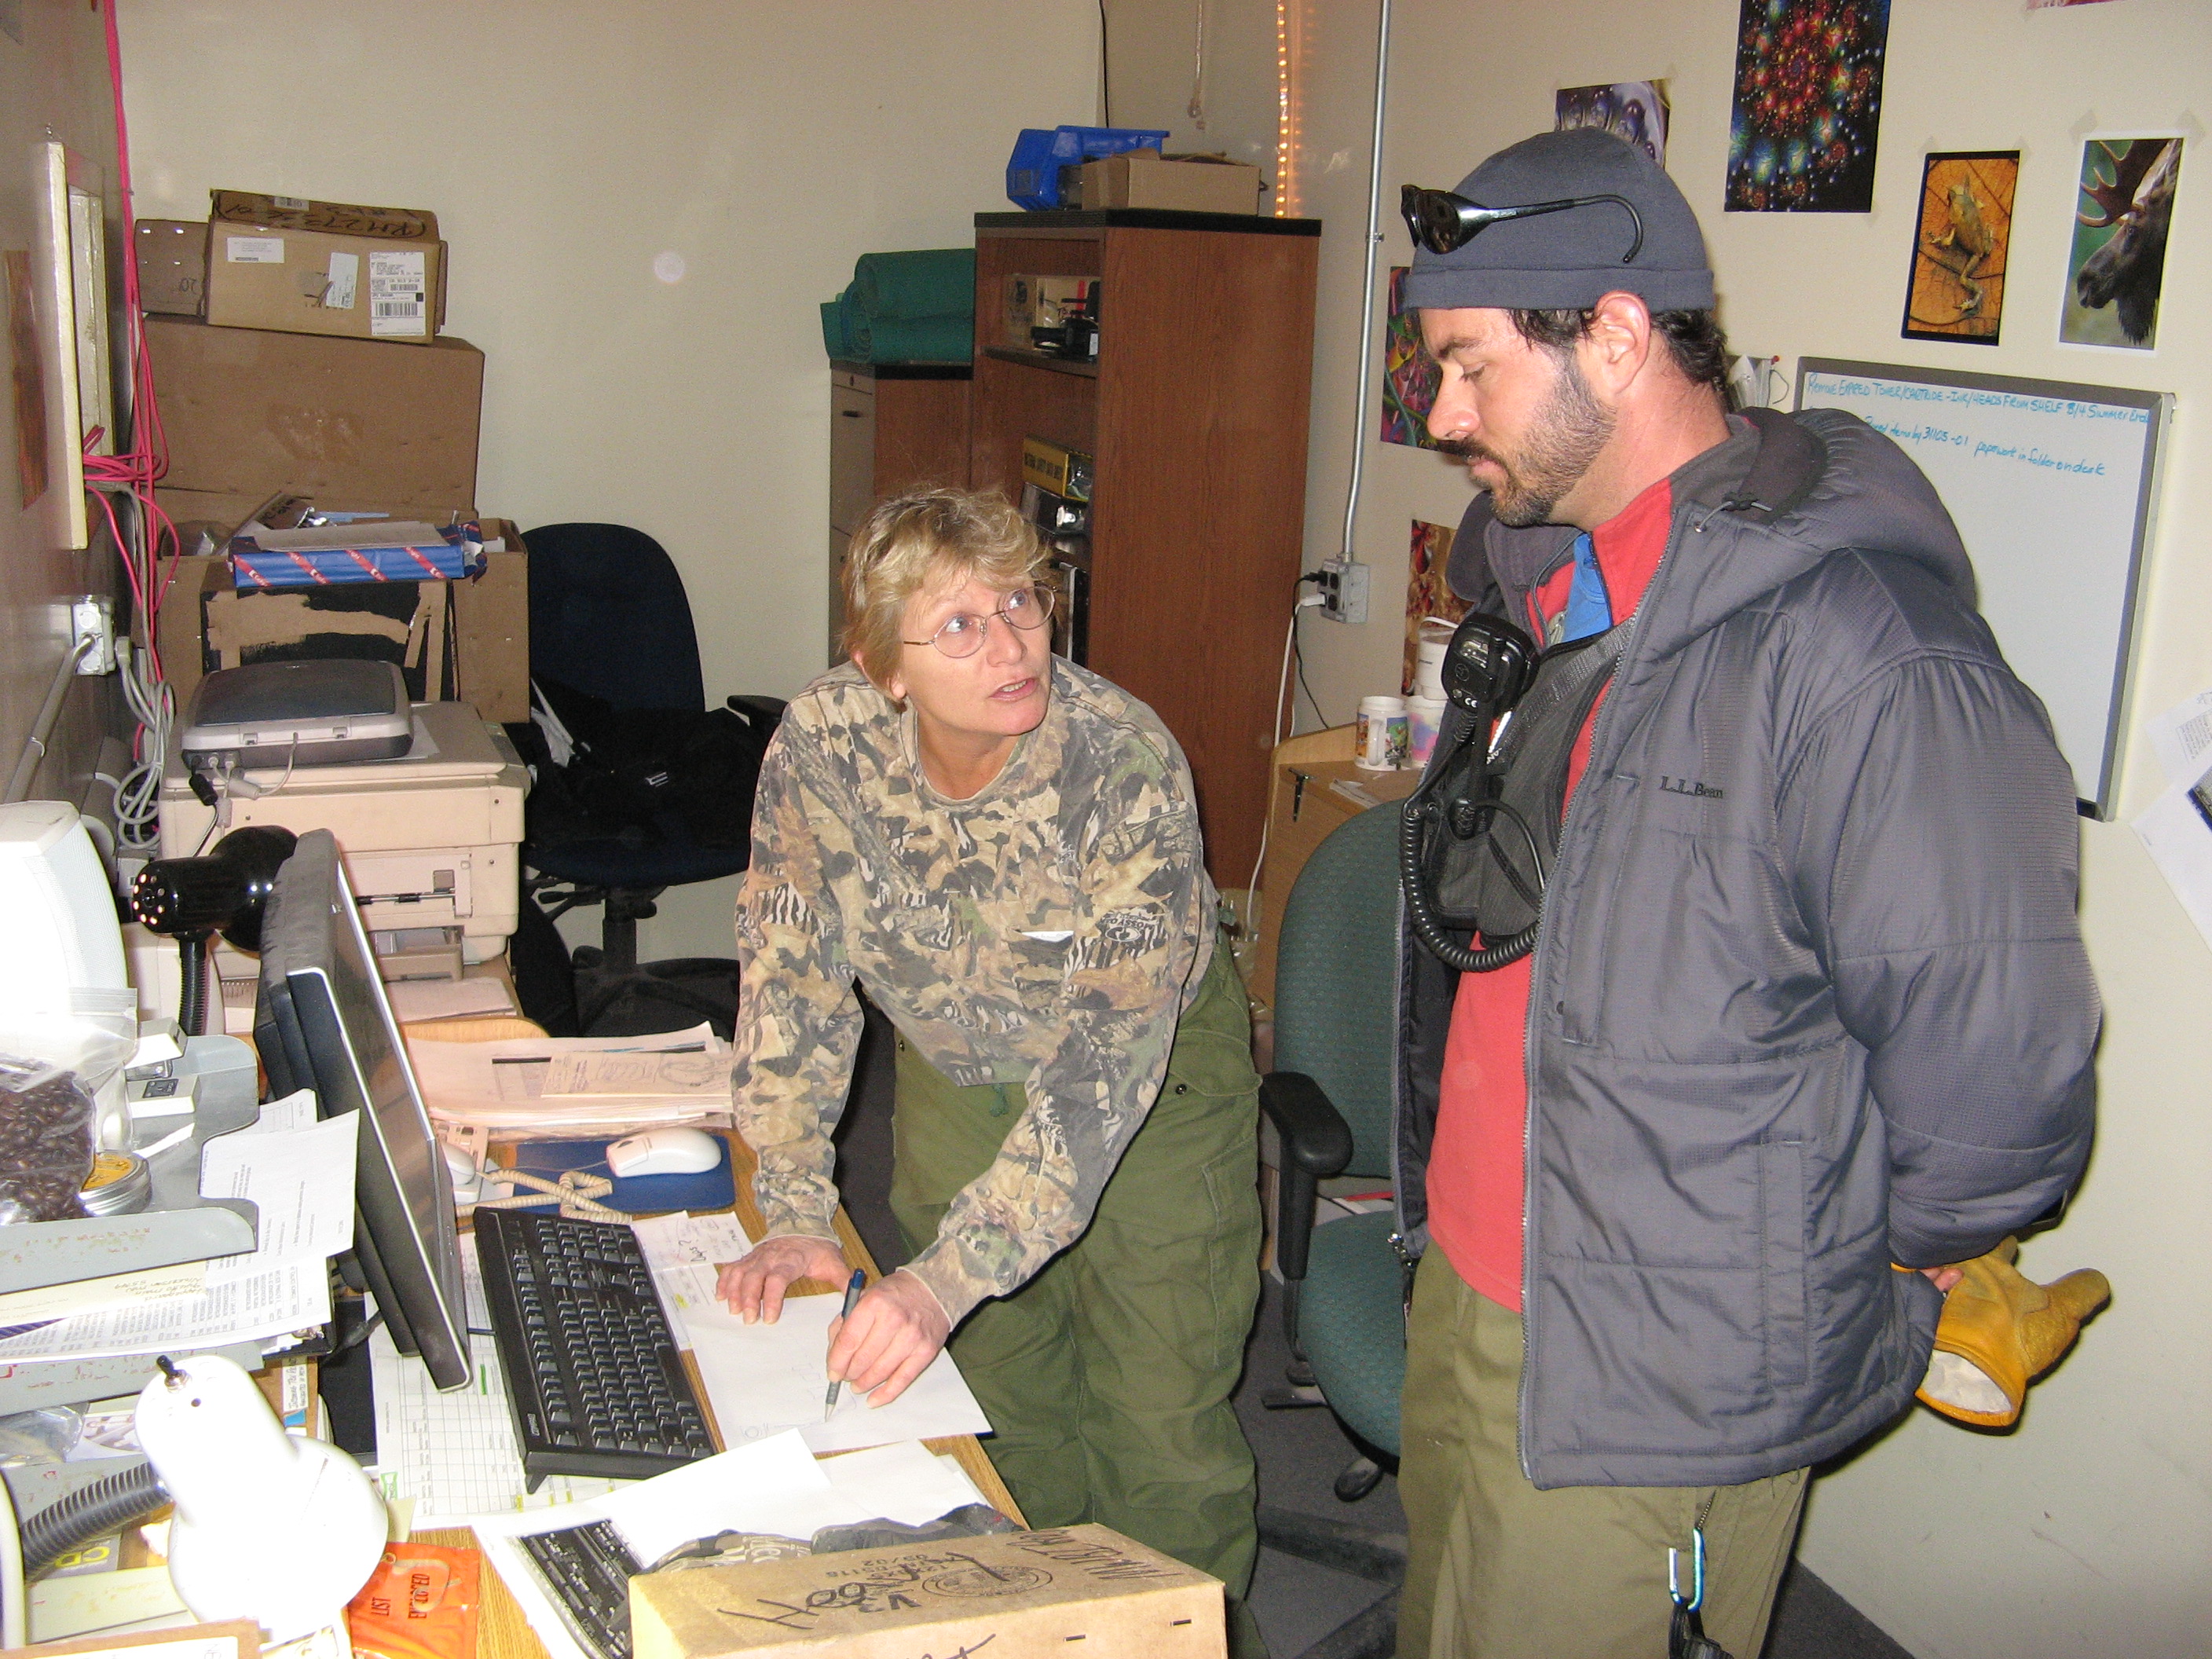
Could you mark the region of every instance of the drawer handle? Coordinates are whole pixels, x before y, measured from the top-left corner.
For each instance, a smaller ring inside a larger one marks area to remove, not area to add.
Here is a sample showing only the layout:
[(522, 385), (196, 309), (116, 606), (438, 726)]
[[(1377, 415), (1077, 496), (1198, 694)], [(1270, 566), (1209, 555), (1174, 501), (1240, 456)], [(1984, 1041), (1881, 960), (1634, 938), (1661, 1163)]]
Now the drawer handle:
[(848, 409), (838, 411), (842, 417), (856, 419), (863, 417), (861, 411)]

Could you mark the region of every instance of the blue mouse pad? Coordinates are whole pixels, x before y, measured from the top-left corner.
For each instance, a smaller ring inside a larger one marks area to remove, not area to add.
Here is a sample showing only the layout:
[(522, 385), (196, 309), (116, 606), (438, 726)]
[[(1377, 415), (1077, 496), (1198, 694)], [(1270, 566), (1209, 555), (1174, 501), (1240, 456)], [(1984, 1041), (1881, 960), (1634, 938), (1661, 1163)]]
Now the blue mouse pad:
[[(730, 1208), (734, 1203), (734, 1185), (726, 1142), (716, 1169), (696, 1173), (670, 1173), (615, 1179), (612, 1194), (597, 1201), (626, 1214), (644, 1214), (681, 1210), (709, 1211)], [(573, 1170), (602, 1176), (610, 1175), (606, 1164), (607, 1139), (529, 1142), (515, 1146), (511, 1163), (515, 1169), (550, 1180)]]

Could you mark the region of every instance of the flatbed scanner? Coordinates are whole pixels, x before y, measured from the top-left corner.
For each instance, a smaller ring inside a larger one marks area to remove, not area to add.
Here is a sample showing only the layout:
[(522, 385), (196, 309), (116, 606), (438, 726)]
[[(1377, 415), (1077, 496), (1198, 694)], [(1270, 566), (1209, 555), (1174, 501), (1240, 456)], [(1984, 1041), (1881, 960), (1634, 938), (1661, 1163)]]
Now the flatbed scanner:
[[(502, 953), (520, 915), (519, 859), (528, 773), (500, 726), (483, 720), (471, 704), (456, 702), (412, 705), (410, 748), (398, 758), (286, 768), (281, 748), (271, 754), (271, 764), (233, 774), (246, 786), (228, 789), (228, 830), (252, 824), (277, 824), (296, 832), (328, 829), (338, 843), (349, 884), (362, 900), (363, 925), (371, 931), (459, 927), (466, 963), (485, 962)], [(161, 852), (164, 858), (192, 856), (214, 842), (216, 808), (199, 799), (179, 749), (172, 748), (161, 793)]]

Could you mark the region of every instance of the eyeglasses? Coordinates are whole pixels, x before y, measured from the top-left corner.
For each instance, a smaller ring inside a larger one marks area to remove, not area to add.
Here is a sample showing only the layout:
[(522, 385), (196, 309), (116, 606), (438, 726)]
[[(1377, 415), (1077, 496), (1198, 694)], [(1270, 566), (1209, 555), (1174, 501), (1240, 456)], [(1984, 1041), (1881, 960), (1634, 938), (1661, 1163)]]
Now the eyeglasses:
[(1007, 592), (1000, 609), (982, 615), (963, 612), (951, 616), (927, 640), (903, 640), (902, 643), (911, 646), (933, 645), (945, 656), (957, 659), (970, 657), (981, 648), (992, 618), (1003, 618), (1011, 627), (1030, 632), (1047, 624), (1054, 609), (1054, 589), (1038, 584)]
[(1501, 208), (1482, 207), (1453, 192), (1407, 185), (1401, 189), (1401, 214), (1414, 242), (1435, 254), (1449, 254), (1492, 224), (1606, 203), (1618, 205), (1630, 216), (1633, 228), (1632, 242), (1620, 263), (1630, 264), (1640, 251), (1644, 237), (1640, 217), (1633, 204), (1618, 194), (1600, 194)]

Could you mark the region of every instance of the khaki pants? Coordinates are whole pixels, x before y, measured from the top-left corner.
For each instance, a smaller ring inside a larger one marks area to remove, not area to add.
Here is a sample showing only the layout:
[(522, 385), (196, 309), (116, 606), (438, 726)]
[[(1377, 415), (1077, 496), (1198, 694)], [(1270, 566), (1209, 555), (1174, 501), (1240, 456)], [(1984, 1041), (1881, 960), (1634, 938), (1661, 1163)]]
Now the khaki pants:
[(1566, 1487), (1539, 1492), (1522, 1473), (1517, 1453), (1517, 1395), (1522, 1357), (1522, 1318), (1465, 1285), (1438, 1249), (1430, 1249), (1419, 1268), (1409, 1323), (1400, 1487), (1409, 1528), (1409, 1564), (1399, 1625), (1398, 1659), (1486, 1659), (1489, 1656), (1545, 1656), (1545, 1659), (1665, 1659), (1670, 1612), (1667, 1549), (1681, 1550), (1686, 1591), (1692, 1531), (1701, 1511), (1707, 1548), (1704, 1628), (1735, 1659), (1757, 1659), (1796, 1533), (1808, 1472), (1801, 1469), (1732, 1488)]
[[(1232, 1651), (1264, 1651), (1242, 1603), (1256, 1555), (1255, 1465), (1230, 1402), (1256, 1307), (1261, 1220), (1256, 1192), (1256, 1089), (1243, 992), (1224, 945), (1179, 1026), (1162, 1092), (1109, 1181), (1086, 1233), (1011, 1296), (983, 1304), (963, 1324), (948, 1346), (994, 1430), (984, 1446), (1033, 1527), (1098, 1522), (1222, 1579), (1231, 1593)], [(897, 1046), (892, 1208), (910, 1250), (927, 1245), (957, 1190), (988, 1167), (1026, 1101), (1022, 1085), (953, 1086), (901, 1037)]]

